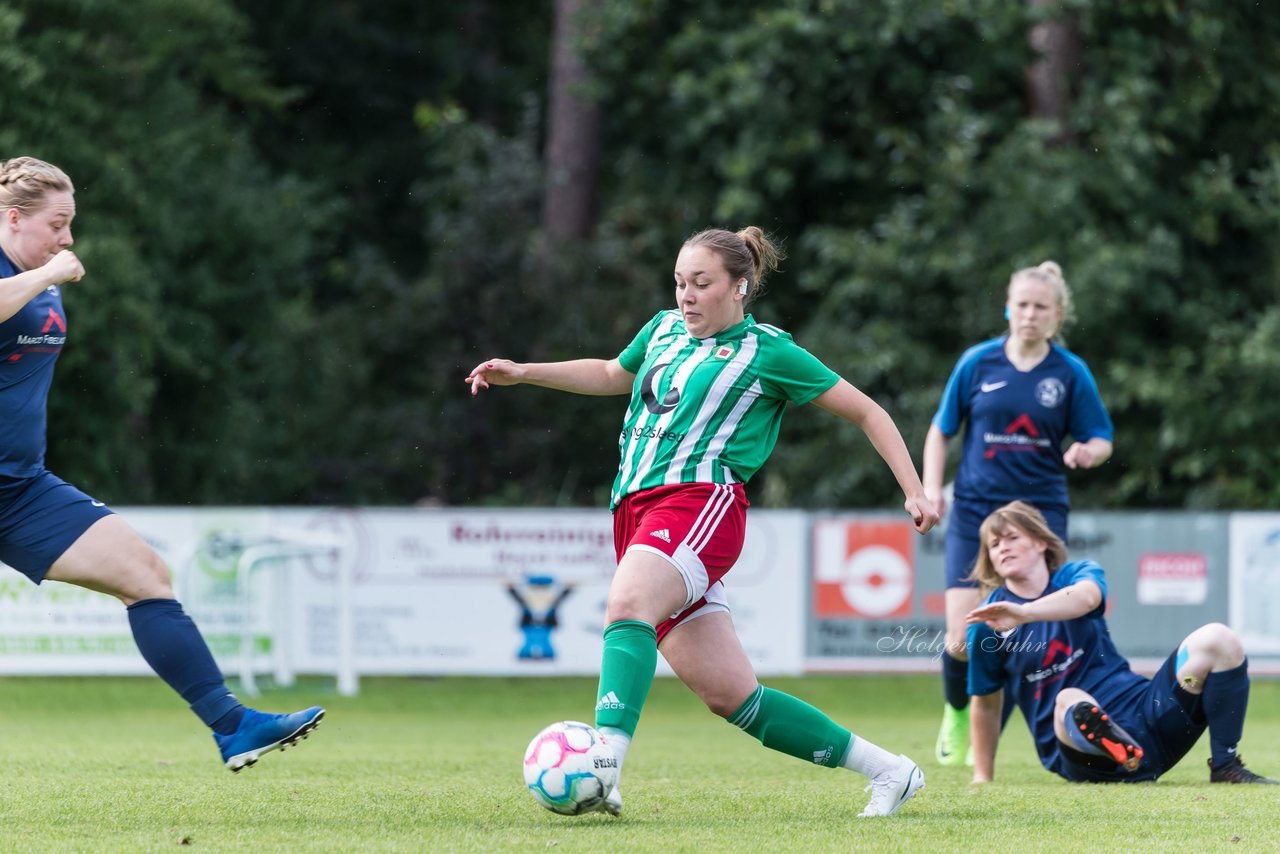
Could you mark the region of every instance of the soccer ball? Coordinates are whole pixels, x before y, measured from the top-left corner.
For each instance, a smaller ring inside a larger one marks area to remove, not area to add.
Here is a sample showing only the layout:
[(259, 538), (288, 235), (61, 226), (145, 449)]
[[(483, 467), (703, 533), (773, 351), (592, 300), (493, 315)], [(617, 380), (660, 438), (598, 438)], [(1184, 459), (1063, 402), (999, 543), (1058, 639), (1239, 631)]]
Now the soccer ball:
[(618, 765), (615, 755), (601, 733), (585, 723), (574, 721), (561, 721), (547, 726), (532, 739), (524, 755), (523, 766), (525, 783), (535, 799), (544, 807), (559, 814), (575, 816), (598, 808), (617, 783)]

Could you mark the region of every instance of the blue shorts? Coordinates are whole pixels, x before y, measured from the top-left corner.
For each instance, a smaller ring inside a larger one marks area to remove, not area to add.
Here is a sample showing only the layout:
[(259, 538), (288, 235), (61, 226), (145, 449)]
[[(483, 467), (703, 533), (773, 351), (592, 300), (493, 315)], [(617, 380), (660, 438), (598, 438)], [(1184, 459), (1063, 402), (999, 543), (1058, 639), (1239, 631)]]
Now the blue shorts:
[[(993, 512), (1009, 502), (1004, 500), (989, 502), (960, 499), (954, 502), (949, 513), (944, 541), (945, 555), (946, 589), (978, 587), (976, 582), (966, 580), (975, 567), (979, 546), (979, 533), (982, 522)], [(1051, 530), (1066, 542), (1068, 509), (1065, 505), (1054, 504), (1036, 505), (1044, 516)]]
[(49, 569), (86, 530), (100, 519), (113, 513), (107, 507), (46, 470), (43, 474), (21, 479), (0, 478), (0, 561), (18, 570), (37, 584), (41, 583)]
[(1110, 760), (1081, 753), (1055, 740), (1059, 755), (1049, 763), (1051, 769), (1072, 782), (1139, 782), (1155, 780), (1176, 765), (1194, 745), (1208, 726), (1203, 707), (1203, 695), (1189, 693), (1177, 683), (1176, 649), (1166, 660), (1137, 699), (1128, 709), (1106, 710), (1117, 724), (1131, 735), (1142, 747), (1144, 753), (1139, 769), (1127, 773)]

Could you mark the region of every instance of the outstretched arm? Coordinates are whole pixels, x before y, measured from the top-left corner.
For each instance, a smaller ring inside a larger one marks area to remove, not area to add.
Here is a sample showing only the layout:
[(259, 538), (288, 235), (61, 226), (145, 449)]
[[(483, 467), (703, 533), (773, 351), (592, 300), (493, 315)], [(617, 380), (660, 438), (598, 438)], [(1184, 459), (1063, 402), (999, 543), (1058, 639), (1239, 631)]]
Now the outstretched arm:
[(464, 381), (470, 384), (473, 395), (492, 386), (509, 386), (523, 383), (580, 394), (597, 396), (626, 394), (630, 392), (635, 375), (625, 370), (617, 360), (586, 359), (546, 363), (518, 363), (505, 359), (489, 359), (474, 368)]
[(1103, 601), (1102, 589), (1093, 580), (1085, 579), (1041, 598), (1025, 603), (1017, 603), (1010, 601), (999, 601), (986, 604), (970, 612), (965, 619), (968, 624), (984, 623), (995, 632), (1006, 632), (1026, 623), (1041, 621), (1063, 621), (1078, 618), (1096, 609)]
[(889, 466), (906, 497), (904, 506), (920, 533), (925, 533), (937, 523), (939, 516), (929, 499), (925, 497), (923, 487), (902, 436), (888, 413), (873, 400), (842, 378), (836, 385), (814, 399), (814, 404), (860, 427), (866, 434), (877, 451)]

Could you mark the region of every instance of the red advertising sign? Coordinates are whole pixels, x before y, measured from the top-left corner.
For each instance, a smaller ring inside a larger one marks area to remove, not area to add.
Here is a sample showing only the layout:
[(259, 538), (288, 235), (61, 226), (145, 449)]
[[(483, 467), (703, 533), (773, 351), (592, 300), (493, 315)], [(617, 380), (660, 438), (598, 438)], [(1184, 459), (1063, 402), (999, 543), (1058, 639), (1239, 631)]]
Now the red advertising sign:
[(814, 522), (814, 614), (820, 617), (847, 617), (878, 618), (910, 616), (914, 584), (913, 529), (909, 522), (856, 522), (833, 519)]

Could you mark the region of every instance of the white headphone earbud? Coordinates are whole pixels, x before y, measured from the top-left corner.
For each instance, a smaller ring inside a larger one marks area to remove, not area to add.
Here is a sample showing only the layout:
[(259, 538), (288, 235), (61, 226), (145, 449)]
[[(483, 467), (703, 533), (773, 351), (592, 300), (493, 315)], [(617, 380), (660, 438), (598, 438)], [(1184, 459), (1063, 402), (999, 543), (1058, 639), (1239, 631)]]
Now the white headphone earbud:
[(746, 279), (740, 279), (737, 291), (739, 295), (746, 295), (748, 291), (748, 283)]

